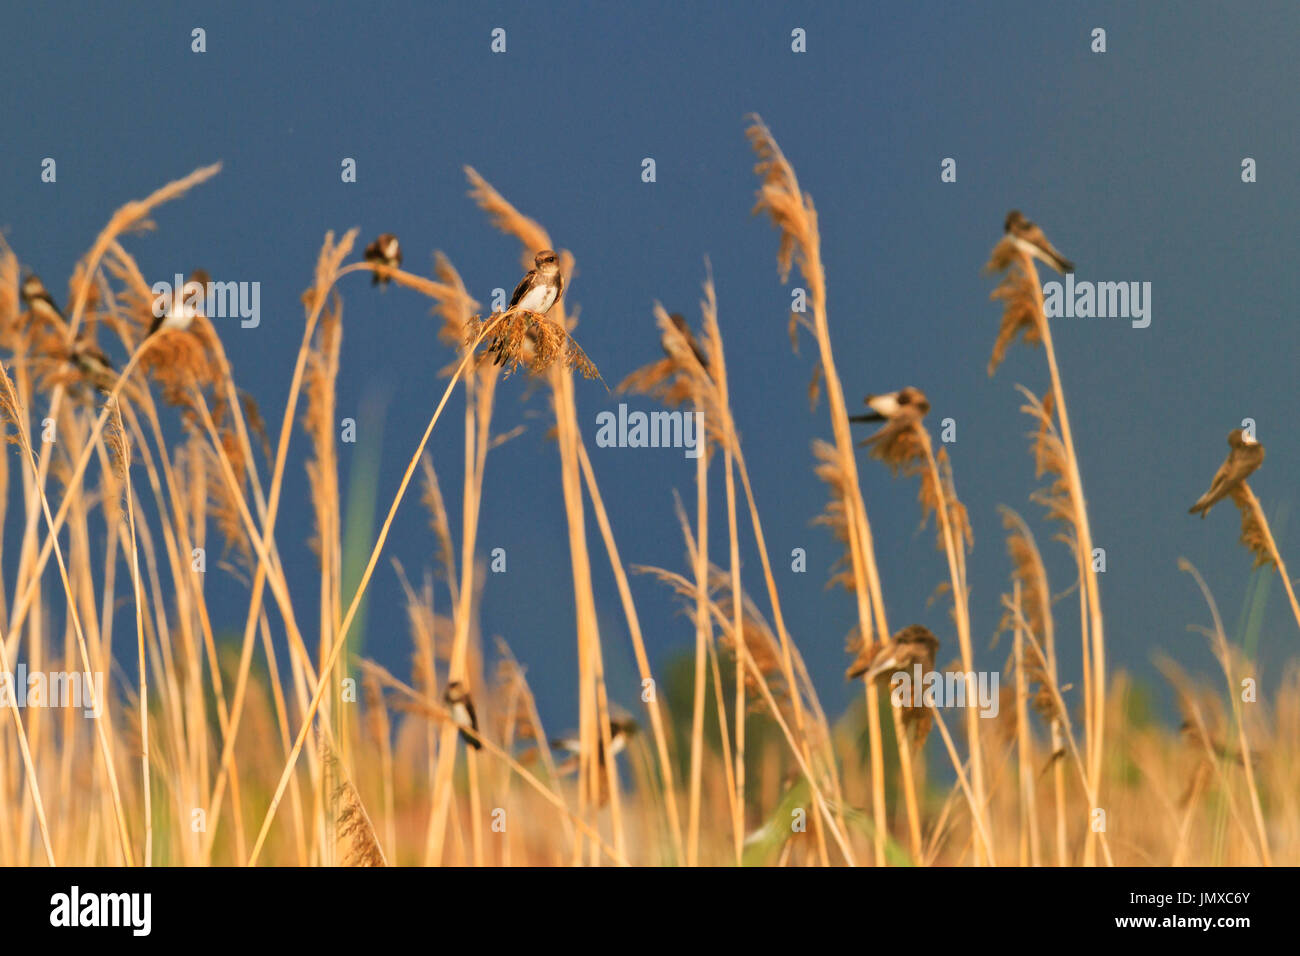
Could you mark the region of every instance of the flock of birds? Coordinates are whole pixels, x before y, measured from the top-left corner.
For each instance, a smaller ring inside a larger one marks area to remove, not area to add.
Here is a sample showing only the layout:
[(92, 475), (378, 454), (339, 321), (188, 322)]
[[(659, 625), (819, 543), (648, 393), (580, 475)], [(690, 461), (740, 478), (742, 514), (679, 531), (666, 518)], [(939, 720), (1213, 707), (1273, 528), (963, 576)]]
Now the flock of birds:
[[(928, 628), (915, 624), (904, 627), (887, 640), (865, 645), (845, 673), (848, 680), (884, 681), (919, 664), (926, 673), (933, 669), (941, 642)], [(894, 392), (867, 396), (864, 401), (870, 411), (849, 417), (854, 423), (882, 423), (879, 429), (860, 442), (860, 446), (887, 443), (902, 432), (918, 426), (930, 409), (930, 402), (920, 389), (908, 386)], [(1215, 504), (1230, 495), (1263, 462), (1264, 450), (1253, 434), (1238, 427), (1227, 436), (1230, 452), (1206, 491), (1189, 510), (1204, 517)], [(564, 282), (555, 252), (543, 249), (535, 258), (535, 268), (527, 273), (516, 287), (506, 311), (521, 309), (545, 316), (562, 295)], [(1004, 234), (1017, 248), (1064, 275), (1074, 271), (1074, 264), (1053, 246), (1039, 226), (1014, 209), (1005, 217)], [(459, 680), (449, 684), (443, 698), (467, 745), (479, 749), (477, 715), (467, 687)], [(372, 263), (397, 269), (401, 262), (400, 244), (393, 234), (384, 233), (368, 246), (364, 256)], [(669, 317), (702, 369), (709, 374), (709, 361), (681, 314), (674, 313)], [(610, 718), (611, 751), (616, 754), (623, 749), (629, 734), (636, 731), (636, 723), (627, 718)], [(552, 743), (576, 754), (578, 742), (572, 738)], [(603, 744), (598, 739), (598, 759), (602, 766), (605, 758)], [(374, 283), (388, 282), (377, 270)], [(669, 345), (664, 343), (665, 354), (673, 355)]]
[[(920, 664), (926, 671), (933, 669), (940, 641), (922, 625), (910, 625), (883, 641), (864, 646), (845, 674), (851, 680), (880, 681)], [(922, 390), (909, 386), (887, 394), (869, 395), (863, 400), (871, 411), (850, 417), (853, 422), (883, 423), (880, 429), (859, 443), (866, 446), (889, 441), (904, 431), (919, 426), (931, 405)], [(1205, 516), (1214, 504), (1229, 496), (1263, 462), (1264, 450), (1251, 432), (1238, 428), (1228, 435), (1230, 452), (1206, 491), (1188, 511)], [(563, 295), (564, 279), (556, 252), (548, 249), (537, 252), (533, 267), (517, 284), (505, 313), (524, 311), (544, 317)], [(195, 270), (183, 288), (155, 304), (155, 316), (145, 340), (163, 331), (186, 332), (201, 311), (202, 298), (189, 290), (208, 287), (208, 274)], [(1065, 275), (1075, 268), (1046, 238), (1041, 228), (1013, 209), (1006, 217), (1003, 233), (1017, 248)], [(79, 374), (102, 391), (110, 391), (117, 374), (110, 359), (83, 332), (67, 348), (67, 359)], [(442, 699), (465, 744), (476, 750), (482, 748), (477, 716), (469, 690), (462, 681), (450, 681)], [(399, 270), (403, 258), (398, 237), (383, 233), (366, 247), (363, 258), (375, 267), (371, 283), (385, 288), (390, 280), (388, 270)], [(21, 283), (20, 294), (25, 306), (57, 328), (66, 329), (68, 324), (39, 277), (31, 273)], [(621, 752), (638, 725), (628, 717), (610, 717), (609, 730), (611, 756)], [(709, 370), (708, 360), (683, 317), (675, 313), (670, 318), (706, 374)], [(566, 737), (551, 744), (576, 754), (579, 741)], [(505, 359), (505, 349), (498, 340), (487, 348), (498, 352), (497, 365)], [(602, 736), (598, 736), (597, 761), (603, 766), (606, 758)]]

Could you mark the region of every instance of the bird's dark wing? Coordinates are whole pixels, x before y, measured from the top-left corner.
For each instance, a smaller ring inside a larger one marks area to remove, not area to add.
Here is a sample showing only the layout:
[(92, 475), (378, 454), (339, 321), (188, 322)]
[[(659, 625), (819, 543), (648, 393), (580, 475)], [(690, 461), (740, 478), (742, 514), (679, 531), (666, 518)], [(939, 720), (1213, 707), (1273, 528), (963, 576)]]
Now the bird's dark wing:
[(517, 286), (510, 301), (508, 308), (514, 308), (522, 298), (537, 276), (536, 270), (529, 270)]
[(165, 313), (164, 315), (155, 316), (146, 337), (147, 338), (153, 335), (159, 328), (166, 317)]
[(478, 727), (476, 712), (472, 703), (468, 698), (463, 701), (474, 735), (469, 734), (463, 728), (458, 732), (466, 745), (476, 750), (482, 749), (482, 743), (477, 739)]
[(106, 368), (111, 371), (115, 371), (114, 365), (104, 352), (93, 346), (87, 346), (85, 349), (86, 354), (103, 365)]

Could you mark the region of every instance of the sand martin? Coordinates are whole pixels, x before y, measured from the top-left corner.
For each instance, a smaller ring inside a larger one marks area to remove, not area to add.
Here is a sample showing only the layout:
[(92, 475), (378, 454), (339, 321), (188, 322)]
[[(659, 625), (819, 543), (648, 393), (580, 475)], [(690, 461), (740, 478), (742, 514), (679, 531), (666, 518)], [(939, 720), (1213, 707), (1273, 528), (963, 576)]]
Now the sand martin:
[(851, 680), (861, 677), (868, 682), (891, 675), (898, 671), (911, 671), (914, 665), (919, 663), (924, 671), (932, 671), (939, 646), (939, 640), (924, 626), (912, 625), (902, 629), (890, 639), (882, 643), (865, 646), (851, 666), (846, 670), (846, 678)]
[(468, 690), (461, 681), (452, 681), (446, 688), (443, 699), (450, 711), (452, 720), (460, 728), (460, 736), (468, 746), (476, 750), (481, 749), (482, 745), (476, 736), (469, 735), (464, 728), (468, 727), (478, 734), (478, 726), (476, 712)]
[[(551, 250), (542, 250), (535, 255), (535, 268), (527, 272), (515, 289), (505, 313), (509, 313), (518, 310), (545, 316), (562, 294), (564, 282), (559, 266), (557, 254)], [(495, 365), (503, 365), (507, 358), (504, 338), (497, 336), (487, 348), (488, 353), (496, 353)]]
[(1062, 274), (1073, 273), (1074, 264), (1062, 256), (1046, 238), (1039, 226), (1026, 219), (1018, 210), (1011, 210), (1005, 220), (1004, 231), (1021, 250), (1041, 260)]
[(850, 422), (886, 422), (883, 427), (859, 443), (860, 446), (884, 441), (892, 438), (920, 421), (930, 410), (928, 399), (921, 390), (909, 386), (895, 392), (878, 395), (868, 395), (863, 401), (872, 411), (868, 413), (850, 416)]
[(117, 376), (113, 365), (106, 355), (91, 340), (79, 335), (68, 352), (68, 359), (84, 378), (101, 391), (110, 391)]
[(23, 280), (20, 290), (21, 298), (31, 312), (43, 321), (59, 326), (65, 325), (64, 319), (60, 311), (40, 278), (34, 273), (29, 275)]
[(161, 330), (183, 331), (189, 328), (194, 318), (202, 314), (210, 278), (204, 270), (194, 270), (182, 289), (174, 290), (169, 300), (164, 302), (162, 314), (155, 316), (146, 338)]
[[(626, 749), (629, 738), (638, 732), (638, 725), (630, 718), (609, 717), (610, 752), (615, 756)], [(598, 731), (596, 737), (598, 775), (599, 782), (595, 800), (596, 806), (604, 806), (609, 800), (609, 790), (603, 738)], [(578, 737), (575, 736), (551, 741), (551, 747), (568, 751), (575, 755), (555, 769), (559, 775), (565, 775), (578, 771), (580, 743)]]
[(1263, 446), (1238, 427), (1228, 435), (1229, 454), (1214, 477), (1209, 490), (1189, 509), (1189, 513), (1200, 513), (1203, 519), (1213, 505), (1227, 496), (1262, 464), (1265, 452)]
[[(636, 722), (629, 718), (611, 717), (609, 721), (610, 749), (612, 754), (616, 755), (624, 750), (629, 737), (635, 734), (639, 728)], [(551, 747), (561, 749), (577, 754), (580, 749), (579, 739), (575, 736), (551, 741)], [(604, 743), (603, 736), (597, 734), (597, 750), (598, 756), (603, 766)]]
[[(402, 262), (402, 255), (398, 238), (394, 234), (385, 233), (380, 235), (366, 247), (364, 257), (366, 261), (390, 267), (395, 269), (400, 267)], [(389, 276), (382, 276), (376, 271), (372, 276), (372, 285), (388, 286)]]
[(535, 268), (525, 275), (514, 291), (507, 310), (521, 309), (541, 315), (545, 315), (560, 297), (563, 291), (563, 277), (559, 267), (557, 254), (551, 250), (541, 250), (535, 257)]

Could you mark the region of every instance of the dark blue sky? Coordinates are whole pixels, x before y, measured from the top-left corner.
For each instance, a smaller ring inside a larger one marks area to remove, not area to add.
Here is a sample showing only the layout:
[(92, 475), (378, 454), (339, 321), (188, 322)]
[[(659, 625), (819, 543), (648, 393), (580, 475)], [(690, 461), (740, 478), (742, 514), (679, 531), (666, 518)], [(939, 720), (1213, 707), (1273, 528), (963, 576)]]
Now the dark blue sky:
[[(1012, 205), (1040, 222), (1086, 280), (1152, 282), (1152, 326), (1137, 331), (1121, 320), (1060, 320), (1053, 326), (1097, 543), (1109, 554), (1102, 586), (1111, 661), (1147, 675), (1157, 649), (1212, 675), (1213, 661), (1187, 625), (1209, 620), (1196, 587), (1175, 565), (1184, 555), (1201, 568), (1232, 626), (1251, 580), (1234, 509), (1224, 504), (1203, 523), (1185, 514), (1224, 456), (1227, 431), (1253, 416), (1269, 458), (1252, 483), (1270, 513), (1294, 504), (1300, 440), (1290, 428), (1297, 401), (1294, 239), (1300, 196), (1295, 109), (1299, 9), (1292, 3), (1088, 4), (571, 4), (131, 5), (36, 4), (7, 10), (0, 65), (0, 224), (21, 259), (64, 299), (68, 274), (117, 206), (218, 158), (222, 175), (156, 215), (157, 232), (127, 241), (151, 281), (201, 265), (219, 279), (261, 282), (261, 328), (220, 327), (238, 379), (278, 424), (303, 320), (300, 302), (325, 230), (398, 233), (410, 268), (428, 273), (434, 248), (446, 251), (480, 301), (519, 279), (517, 243), (491, 229), (466, 195), (462, 166), (470, 163), (578, 258), (567, 301), (581, 306), (580, 341), (611, 383), (659, 354), (650, 312), (654, 300), (693, 316), (708, 256), (715, 276), (737, 415), (776, 567), (788, 569), (791, 547), (809, 550), (809, 574), (778, 574), (788, 622), (832, 714), (847, 702), (842, 642), (854, 619), (849, 598), (822, 588), (839, 548), (813, 520), (826, 496), (811, 470), (810, 439), (830, 436), (824, 404), (810, 415), (805, 394), (814, 348), (792, 356), (785, 331), (789, 294), (775, 273), (776, 234), (750, 213), (755, 185), (743, 118), (754, 110), (766, 119), (820, 210), (833, 343), (849, 400), (912, 383), (928, 392), (937, 420), (956, 417), (959, 441), (949, 449), (977, 539), (971, 566), (973, 627), (982, 650), (995, 630), (1009, 566), (995, 506), (1006, 502), (1032, 519), (1058, 590), (1069, 584), (1070, 561), (1025, 497), (1035, 486), (1014, 382), (1045, 390), (1043, 353), (1017, 347), (992, 381), (984, 371), (999, 319), (980, 269)], [(576, 716), (573, 617), (557, 453), (546, 439), (545, 401), (514, 378), (501, 389), (497, 425), (530, 429), (489, 457), (481, 545), (508, 548), (509, 573), (488, 578), (482, 622), (527, 664), (549, 724), (562, 725)], [(357, 417), (368, 398), (386, 402), (378, 496), (385, 507), (442, 386), (432, 373), (447, 362), (425, 299), (399, 289), (379, 297), (361, 276), (347, 283), (339, 414)], [(625, 561), (684, 568), (671, 491), (692, 497), (692, 465), (677, 452), (594, 449), (595, 415), (618, 401), (594, 383), (578, 388), (584, 430)], [(892, 623), (926, 622), (954, 649), (946, 610), (925, 600), (947, 572), (929, 531), (918, 535), (914, 488), (864, 460), (861, 471)], [(304, 622), (314, 620), (315, 573), (300, 431), (290, 449), (290, 485), (277, 532)], [(411, 647), (396, 577), (384, 559), (372, 589), (367, 648), (403, 674)], [(622, 611), (592, 526), (599, 611), (616, 700), (635, 704)], [(654, 660), (691, 646), (691, 627), (655, 583), (632, 582)], [(425, 515), (412, 495), (386, 551), (414, 573), (434, 560)], [(1266, 666), (1292, 658), (1298, 635), (1275, 583), (1260, 647)], [(452, 414), (431, 444), (451, 508), (459, 508), (460, 420)], [(1074, 600), (1058, 607), (1064, 667), (1077, 676)], [(40, 160), (57, 158), (58, 184), (39, 183)], [(357, 158), (359, 182), (340, 183), (340, 159)], [(490, 54), (489, 32), (508, 30), (508, 54)], [(190, 53), (190, 29), (207, 29), (207, 54)], [(756, 555), (746, 554), (748, 588), (761, 595)], [(1089, 32), (1107, 29), (1108, 53), (1090, 53)], [(957, 158), (958, 182), (940, 183), (942, 158)], [(1258, 160), (1258, 183), (1240, 182), (1244, 156)], [(790, 52), (792, 28), (807, 30), (808, 53)], [(640, 163), (654, 156), (658, 182), (641, 183)], [(1279, 542), (1300, 568), (1292, 533)], [(998, 667), (1006, 646), (979, 659)], [(224, 626), (242, 625), (237, 602)]]

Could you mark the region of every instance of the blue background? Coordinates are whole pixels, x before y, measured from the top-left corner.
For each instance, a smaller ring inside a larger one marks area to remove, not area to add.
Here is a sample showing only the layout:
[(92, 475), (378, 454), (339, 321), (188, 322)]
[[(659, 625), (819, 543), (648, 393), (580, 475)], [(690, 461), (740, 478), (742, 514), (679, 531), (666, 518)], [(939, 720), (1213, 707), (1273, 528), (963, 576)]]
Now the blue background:
[[(1297, 55), (1300, 9), (1294, 4), (551, 4), (11, 5), (0, 45), (0, 224), (19, 257), (65, 301), (67, 276), (117, 206), (215, 159), (225, 164), (218, 178), (156, 214), (157, 232), (127, 240), (150, 281), (202, 266), (218, 279), (261, 282), (261, 327), (217, 323), (239, 380), (277, 430), (303, 322), (300, 298), (326, 230), (399, 234), (409, 268), (430, 274), (434, 248), (446, 251), (480, 302), (519, 279), (517, 243), (493, 230), (467, 197), (462, 165), (471, 164), (578, 259), (566, 301), (582, 306), (578, 338), (610, 383), (660, 355), (650, 312), (654, 300), (697, 319), (700, 284), (712, 262), (737, 416), (790, 626), (832, 715), (849, 701), (842, 642), (855, 617), (849, 597), (822, 588), (840, 549), (814, 519), (827, 495), (811, 470), (810, 439), (830, 436), (824, 404), (810, 414), (806, 394), (815, 348), (792, 355), (785, 330), (790, 292), (777, 281), (774, 230), (751, 215), (755, 184), (743, 118), (753, 110), (767, 121), (819, 209), (835, 355), (849, 399), (913, 383), (929, 393), (932, 423), (956, 418), (955, 479), (974, 526), (972, 616), (982, 666), (999, 667), (1008, 647), (990, 650), (1009, 567), (996, 506), (1007, 502), (1032, 520), (1057, 591), (1071, 583), (1071, 561), (1026, 497), (1036, 486), (1014, 383), (1046, 389), (1044, 354), (1017, 346), (993, 380), (984, 371), (1000, 317), (981, 269), (1009, 207), (1023, 208), (1078, 265), (1078, 279), (1152, 283), (1152, 326), (1138, 331), (1119, 319), (1058, 320), (1053, 327), (1096, 540), (1109, 558), (1102, 584), (1111, 662), (1155, 679), (1150, 658), (1159, 649), (1213, 678), (1215, 665), (1194, 625), (1209, 615), (1179, 556), (1200, 567), (1233, 627), (1251, 581), (1234, 508), (1222, 504), (1204, 523), (1185, 514), (1223, 459), (1227, 431), (1253, 416), (1269, 458), (1252, 483), (1271, 516), (1292, 503), (1300, 459), (1296, 412)], [(502, 635), (525, 664), (550, 726), (576, 718), (573, 610), (557, 452), (548, 440), (545, 396), (513, 378), (500, 391), (496, 428), (529, 430), (489, 456), (480, 546), (507, 548), (509, 573), (488, 578), (482, 617), (486, 636)], [(448, 360), (425, 299), (399, 288), (377, 296), (362, 276), (345, 282), (344, 351), (338, 413), (383, 431), (377, 495), (385, 508), (443, 385), (434, 375)], [(693, 464), (676, 451), (595, 449), (595, 414), (618, 403), (597, 384), (579, 384), (580, 418), (625, 562), (685, 568), (671, 491), (693, 499)], [(956, 652), (946, 609), (925, 602), (947, 571), (929, 530), (917, 534), (916, 488), (864, 459), (861, 469), (891, 623), (925, 622)], [(415, 494), (406, 501), (371, 590), (365, 651), (405, 675), (411, 646), (392, 556), (416, 576), (435, 559), (426, 517)], [(316, 591), (302, 431), (295, 433), (278, 536), (303, 626), (313, 621)], [(634, 707), (634, 671), (617, 595), (589, 521), (601, 624), (615, 700)], [(654, 662), (691, 646), (693, 630), (660, 585), (639, 577), (632, 583)], [(1275, 581), (1259, 649), (1267, 672), (1294, 656), (1297, 633)], [(459, 507), (460, 421), (453, 413), (430, 446), (454, 517)], [(1063, 668), (1077, 680), (1077, 604), (1057, 607)], [(230, 597), (225, 631), (243, 625), (243, 588), (210, 574), (212, 598)], [(747, 586), (767, 609), (753, 548), (745, 552)], [(808, 549), (808, 574), (788, 573), (791, 548)], [(57, 158), (58, 184), (39, 183), (40, 161)], [(489, 52), (491, 29), (507, 28), (508, 54)], [(340, 183), (341, 158), (358, 159), (358, 183)], [(1090, 53), (1090, 30), (1107, 29), (1108, 53)], [(207, 53), (190, 53), (190, 29), (207, 29)], [(942, 158), (957, 158), (958, 182), (940, 183)], [(1256, 158), (1259, 182), (1242, 184), (1240, 162)], [(790, 52), (792, 28), (807, 30), (807, 54)], [(641, 159), (656, 159), (658, 182), (641, 183)], [(341, 445), (344, 489), (358, 446)], [(715, 541), (725, 541), (725, 510), (717, 506)]]

